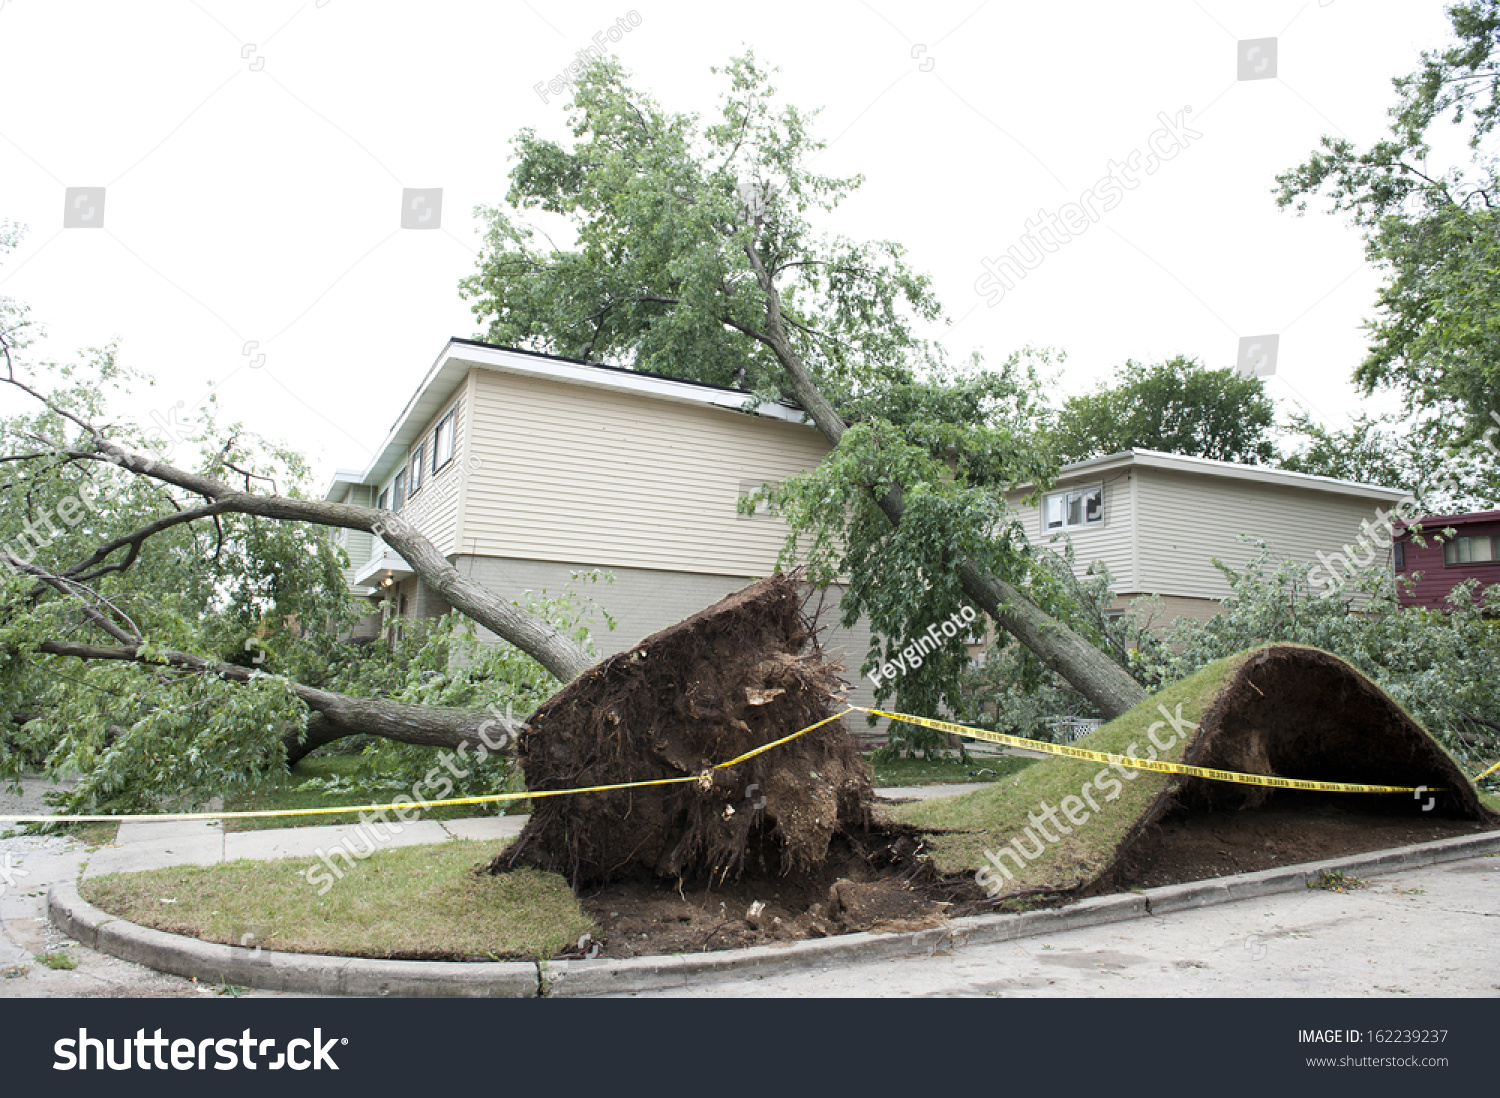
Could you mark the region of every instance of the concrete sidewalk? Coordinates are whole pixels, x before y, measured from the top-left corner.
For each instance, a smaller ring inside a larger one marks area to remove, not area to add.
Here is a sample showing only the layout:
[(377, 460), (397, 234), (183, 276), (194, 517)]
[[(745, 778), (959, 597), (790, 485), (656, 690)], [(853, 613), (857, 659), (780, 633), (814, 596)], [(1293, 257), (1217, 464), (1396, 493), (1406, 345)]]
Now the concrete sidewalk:
[[(369, 851), (371, 838), (360, 824), (226, 832), (218, 821), (187, 821), (179, 823), (123, 823), (115, 843), (100, 848), (90, 857), (82, 875), (88, 877), (180, 865), (210, 865), (245, 859), (260, 860), (313, 856), (341, 845), (355, 851)], [(379, 849), (468, 839), (486, 841), (513, 837), (521, 831), (528, 816), (506, 816), (440, 821), (426, 820), (380, 827)]]

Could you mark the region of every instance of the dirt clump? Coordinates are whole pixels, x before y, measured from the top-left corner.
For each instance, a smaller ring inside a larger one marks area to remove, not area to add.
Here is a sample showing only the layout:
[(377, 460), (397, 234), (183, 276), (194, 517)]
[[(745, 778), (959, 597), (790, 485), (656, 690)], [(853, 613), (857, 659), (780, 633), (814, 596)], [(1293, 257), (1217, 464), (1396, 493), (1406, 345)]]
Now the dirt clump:
[(863, 931), (899, 933), (940, 926), (945, 919), (970, 909), (947, 899), (920, 857), (920, 837), (903, 829), (892, 831), (877, 830), (838, 837), (832, 844), (826, 863), (815, 872), (783, 877), (744, 876), (721, 885), (705, 880), (671, 882), (648, 876), (614, 882), (580, 896), (585, 911), (602, 929), (603, 947), (596, 956), (611, 958), (713, 951), (818, 938)]

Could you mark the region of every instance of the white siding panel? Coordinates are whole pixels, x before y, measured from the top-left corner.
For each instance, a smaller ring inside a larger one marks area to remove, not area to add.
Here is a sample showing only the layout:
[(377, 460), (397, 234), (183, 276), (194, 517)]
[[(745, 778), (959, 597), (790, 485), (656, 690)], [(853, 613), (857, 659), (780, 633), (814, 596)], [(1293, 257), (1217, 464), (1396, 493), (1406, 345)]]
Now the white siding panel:
[(753, 577), (771, 573), (787, 532), (783, 523), (770, 516), (742, 517), (735, 510), (743, 483), (775, 482), (818, 463), (830, 448), (815, 428), (713, 408), (665, 401), (480, 370), (475, 376), (470, 456), (482, 462), (469, 476), (460, 549), (480, 555)]
[(1360, 538), (1360, 521), (1374, 518), (1379, 499), (1153, 469), (1137, 469), (1140, 513), (1138, 531), (1141, 572), (1140, 592), (1218, 599), (1230, 593), (1226, 579), (1210, 563), (1215, 556), (1234, 567), (1241, 567), (1258, 553), (1254, 546), (1237, 540), (1241, 533), (1268, 541), (1276, 558), (1311, 562), (1319, 551), (1331, 553)]

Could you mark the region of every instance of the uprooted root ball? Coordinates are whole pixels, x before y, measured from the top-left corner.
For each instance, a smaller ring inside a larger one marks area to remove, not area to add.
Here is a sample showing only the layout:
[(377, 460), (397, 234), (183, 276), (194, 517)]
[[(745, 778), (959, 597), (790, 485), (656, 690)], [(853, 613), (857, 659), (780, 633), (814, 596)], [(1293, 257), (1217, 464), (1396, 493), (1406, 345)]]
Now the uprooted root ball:
[[(543, 705), (531, 718), (518, 750), (529, 790), (567, 789), (691, 776), (827, 718), (842, 687), (836, 668), (822, 659), (803, 609), (804, 591), (797, 579), (780, 574), (755, 584), (595, 665)], [(524, 865), (562, 873), (578, 886), (648, 873), (663, 877), (774, 875), (811, 871), (822, 864), (836, 835), (865, 827), (872, 793), (869, 773), (841, 721), (836, 720), (734, 767), (710, 771), (712, 780), (538, 799), (523, 834), (489, 865), (493, 873)]]

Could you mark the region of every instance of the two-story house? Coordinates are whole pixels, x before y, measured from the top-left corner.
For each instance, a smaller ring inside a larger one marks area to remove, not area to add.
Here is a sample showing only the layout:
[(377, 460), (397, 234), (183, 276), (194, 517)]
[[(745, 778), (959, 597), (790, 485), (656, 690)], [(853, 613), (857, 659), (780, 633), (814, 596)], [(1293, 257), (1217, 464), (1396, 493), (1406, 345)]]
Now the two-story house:
[(1258, 551), (1240, 535), (1266, 540), (1276, 558), (1305, 563), (1322, 562), (1362, 539), (1361, 523), (1374, 521), (1408, 495), (1400, 490), (1277, 469), (1138, 449), (1066, 465), (1054, 487), (1033, 507), (1019, 491), (1010, 502), (1021, 511), (1032, 544), (1045, 545), (1063, 537), (1072, 543), (1079, 573), (1095, 560), (1106, 564), (1115, 582), (1115, 611), (1144, 596), (1159, 596), (1166, 623), (1179, 616), (1206, 620), (1221, 611), (1220, 601), (1231, 592), (1226, 577), (1211, 563), (1216, 558), (1233, 567), (1243, 567)]
[[(773, 514), (739, 514), (738, 500), (762, 486), (816, 465), (831, 447), (792, 405), (762, 404), (747, 413), (745, 392), (452, 338), (422, 380), (368, 469), (339, 471), (325, 498), (398, 510), (458, 568), (500, 593), (562, 592), (575, 570), (600, 569), (613, 573), (613, 584), (587, 591), (618, 623), (616, 630), (594, 636), (601, 659), (773, 572), (788, 529)], [(358, 594), (391, 600), (391, 609), (408, 619), (440, 615), (449, 609), (381, 539), (354, 532), (335, 533), (350, 558), (349, 581)], [(838, 626), (836, 598), (829, 597), (823, 647), (844, 662), (855, 700), (874, 701), (859, 669), (869, 644), (869, 631)]]

